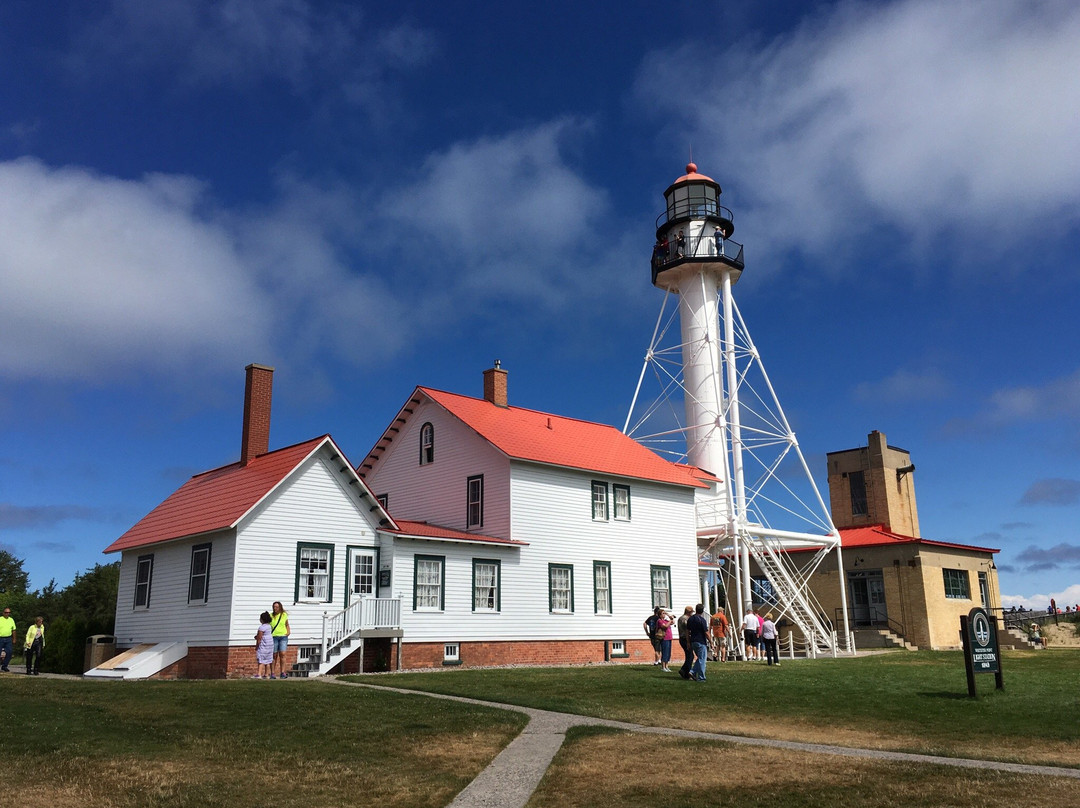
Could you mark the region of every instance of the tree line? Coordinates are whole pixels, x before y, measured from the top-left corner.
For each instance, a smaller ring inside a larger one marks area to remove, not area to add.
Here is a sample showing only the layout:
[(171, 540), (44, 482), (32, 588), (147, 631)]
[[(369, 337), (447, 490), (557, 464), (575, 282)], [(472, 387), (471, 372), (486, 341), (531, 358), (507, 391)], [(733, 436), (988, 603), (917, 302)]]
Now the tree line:
[(23, 568), (24, 561), (0, 549), (0, 607), (10, 607), (17, 626), (17, 635), (14, 640), (16, 655), (21, 655), (26, 630), (38, 615), (45, 619), (45, 645), (41, 668), (44, 672), (82, 674), (87, 637), (97, 634), (112, 634), (115, 626), (115, 613), (119, 574), (119, 561), (104, 565), (98, 564), (75, 577), (71, 585), (59, 589), (54, 578), (42, 590), (29, 590), (29, 577)]

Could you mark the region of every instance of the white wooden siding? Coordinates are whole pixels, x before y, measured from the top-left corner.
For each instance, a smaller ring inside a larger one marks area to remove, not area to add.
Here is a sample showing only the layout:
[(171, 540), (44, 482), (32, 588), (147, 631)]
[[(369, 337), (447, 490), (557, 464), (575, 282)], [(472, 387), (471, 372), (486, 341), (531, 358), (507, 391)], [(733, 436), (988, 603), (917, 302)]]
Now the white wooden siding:
[[(574, 639), (631, 639), (642, 636), (641, 624), (652, 611), (650, 565), (670, 566), (674, 611), (700, 600), (692, 489), (594, 474), (522, 462), (512, 462), (513, 539), (529, 542), (529, 546), (516, 549), (421, 541), (398, 541), (394, 557), (394, 593), (402, 598), (405, 642)], [(445, 609), (441, 612), (417, 612), (412, 609), (413, 558), (416, 554), (446, 556)], [(472, 559), (497, 557), (501, 562), (501, 611), (497, 614), (472, 612)], [(631, 521), (593, 522), (591, 507), (591, 483), (594, 479), (630, 486)], [(573, 565), (574, 613), (551, 614), (548, 607), (548, 564)], [(594, 615), (593, 560), (611, 563), (612, 615)]]
[[(509, 460), (474, 431), (437, 404), (424, 398), (365, 479), (376, 495), (388, 494), (388, 511), (395, 518), (425, 521), (444, 527), (467, 531), (467, 478), (477, 475), (484, 475), (484, 523), (473, 532), (505, 538), (510, 537)], [(434, 426), (434, 462), (422, 466), (419, 462), (420, 428), (428, 421)]]
[[(235, 592), (232, 605), (230, 644), (250, 643), (258, 627), (258, 617), (263, 610), (269, 611), (274, 600), (280, 600), (289, 616), (292, 645), (321, 640), (323, 612), (335, 613), (345, 607), (347, 548), (351, 546), (375, 548), (379, 546), (374, 513), (370, 512), (370, 503), (358, 497), (357, 486), (349, 486), (346, 478), (329, 459), (329, 451), (325, 447), (292, 475), (239, 530)], [(295, 602), (298, 543), (328, 544), (333, 547), (329, 602)]]
[[(194, 539), (184, 540), (122, 552), (114, 633), (121, 646), (145, 642), (166, 642), (183, 641), (191, 645), (216, 645), (228, 634), (236, 542), (233, 531), (229, 530)], [(212, 544), (208, 583), (208, 597), (206, 602), (188, 603), (192, 546)], [(133, 608), (138, 557), (153, 554), (153, 564), (149, 608)]]

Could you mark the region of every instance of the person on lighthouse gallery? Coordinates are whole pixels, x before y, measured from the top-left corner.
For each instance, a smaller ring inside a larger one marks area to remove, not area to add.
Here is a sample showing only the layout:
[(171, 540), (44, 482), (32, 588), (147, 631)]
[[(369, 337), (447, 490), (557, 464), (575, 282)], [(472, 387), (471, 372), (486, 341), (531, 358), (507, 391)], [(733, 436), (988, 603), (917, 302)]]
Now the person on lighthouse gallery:
[(724, 256), (724, 235), (722, 230), (718, 225), (714, 232), (716, 255), (720, 256)]
[(686, 243), (684, 231), (681, 228), (678, 232), (676, 240), (676, 257), (681, 258), (685, 257), (686, 251)]

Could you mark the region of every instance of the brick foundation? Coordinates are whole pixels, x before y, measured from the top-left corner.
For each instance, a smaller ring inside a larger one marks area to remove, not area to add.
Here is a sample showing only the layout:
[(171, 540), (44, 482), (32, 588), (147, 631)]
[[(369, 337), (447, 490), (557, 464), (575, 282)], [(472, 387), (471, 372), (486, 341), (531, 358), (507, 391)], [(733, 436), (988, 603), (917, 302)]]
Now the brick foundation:
[[(548, 665), (596, 663), (605, 661), (605, 641), (601, 640), (566, 641), (528, 641), (460, 642), (460, 666), (473, 668), (515, 664), (524, 665)], [(405, 642), (402, 651), (402, 670), (444, 667), (444, 643), (411, 643)], [(635, 664), (651, 663), (655, 657), (651, 644), (647, 639), (625, 641), (627, 656), (611, 658), (611, 662)]]
[[(605, 661), (606, 643), (600, 639), (579, 641), (526, 641), (460, 642), (460, 667), (477, 668), (505, 665), (549, 665), (597, 663)], [(195, 679), (248, 678), (257, 672), (254, 649), (250, 647), (216, 647), (190, 647), (187, 656), (152, 676), (153, 679)], [(406, 642), (402, 649), (402, 670), (444, 667), (444, 643), (410, 643)], [(396, 670), (397, 650), (395, 642), (388, 638), (373, 638), (364, 641), (363, 672)], [(625, 641), (627, 656), (610, 658), (610, 662), (636, 664), (651, 663), (654, 657), (651, 643), (646, 639)], [(354, 652), (332, 670), (331, 674), (360, 673), (360, 655)], [(297, 647), (289, 647), (287, 654), (287, 668), (297, 661)], [(676, 644), (673, 650), (673, 659), (681, 653)]]

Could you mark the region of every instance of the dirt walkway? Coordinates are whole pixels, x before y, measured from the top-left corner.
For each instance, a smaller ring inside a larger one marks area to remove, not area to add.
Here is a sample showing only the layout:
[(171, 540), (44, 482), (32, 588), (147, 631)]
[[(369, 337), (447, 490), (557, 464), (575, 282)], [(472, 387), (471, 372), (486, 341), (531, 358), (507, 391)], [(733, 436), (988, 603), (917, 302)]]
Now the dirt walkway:
[(983, 760), (946, 757), (757, 738), (643, 725), (548, 711), (462, 697), (326, 678), (318, 680), (344, 685), (447, 700), (526, 713), (531, 718), (525, 729), (450, 804), (449, 808), (519, 808), (527, 803), (563, 742), (570, 726), (599, 725), (634, 732), (723, 741), (729, 743), (858, 758), (899, 761), (1008, 772), (1020, 774), (1074, 778), (1080, 781), (1080, 769), (1074, 769)]

